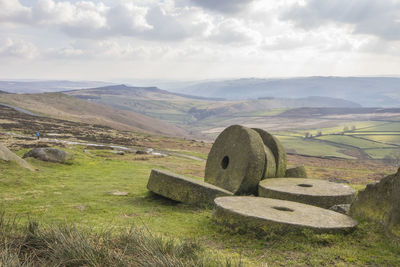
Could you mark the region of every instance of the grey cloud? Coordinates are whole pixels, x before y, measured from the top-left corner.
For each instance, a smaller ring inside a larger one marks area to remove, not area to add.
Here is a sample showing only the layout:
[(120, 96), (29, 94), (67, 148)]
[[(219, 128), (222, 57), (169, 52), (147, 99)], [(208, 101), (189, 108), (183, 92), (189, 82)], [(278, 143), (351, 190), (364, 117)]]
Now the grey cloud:
[(197, 5), (210, 10), (213, 10), (224, 13), (235, 13), (240, 11), (252, 2), (255, 0), (192, 0), (190, 1)]
[(289, 20), (294, 22), (296, 26), (306, 29), (316, 28), (327, 23), (342, 23), (354, 26), (354, 33), (374, 35), (387, 40), (400, 40), (400, 0), (346, 0), (308, 0), (305, 5), (301, 5), (297, 4), (293, 6), (281, 16), (281, 20)]

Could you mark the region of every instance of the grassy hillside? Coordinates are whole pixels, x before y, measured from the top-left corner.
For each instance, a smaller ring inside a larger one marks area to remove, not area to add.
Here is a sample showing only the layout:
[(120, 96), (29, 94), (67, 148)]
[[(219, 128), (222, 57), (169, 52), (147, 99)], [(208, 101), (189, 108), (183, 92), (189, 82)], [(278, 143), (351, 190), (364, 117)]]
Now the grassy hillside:
[(131, 111), (121, 110), (117, 110), (110, 107), (95, 103), (93, 103), (60, 93), (46, 93), (42, 94), (0, 94), (0, 103), (5, 103), (29, 110), (44, 116), (49, 116), (54, 118), (107, 126), (117, 129), (124, 130), (139, 131), (151, 133), (162, 134), (173, 136), (184, 136), (186, 131), (178, 127)]
[[(47, 229), (56, 225), (73, 225), (84, 232), (90, 231), (92, 235), (101, 235), (109, 229), (116, 236), (125, 232), (133, 226), (147, 229), (153, 236), (162, 235), (164, 240), (195, 240), (195, 244), (205, 249), (205, 253), (215, 258), (228, 257), (242, 260), (244, 266), (253, 266), (324, 265), (396, 265), (400, 252), (400, 247), (388, 239), (379, 225), (361, 221), (357, 230), (349, 235), (315, 234), (308, 232), (277, 234), (272, 233), (268, 236), (260, 236), (250, 233), (239, 233), (214, 223), (211, 219), (212, 210), (197, 208), (175, 202), (150, 194), (145, 187), (151, 168), (159, 168), (197, 177), (203, 176), (204, 162), (173, 156), (164, 157), (148, 156), (138, 158), (133, 154), (117, 155), (108, 150), (87, 150), (83, 152), (83, 146), (62, 148), (75, 155), (75, 159), (72, 165), (64, 165), (42, 162), (32, 159), (28, 161), (40, 171), (33, 173), (16, 168), (8, 163), (0, 162), (0, 209), (5, 212), (7, 218), (17, 217), (20, 224), (34, 220)], [(290, 165), (306, 162), (307, 170), (311, 175), (321, 177), (335, 177), (349, 180), (355, 188), (362, 187), (378, 168), (381, 174), (375, 174), (380, 177), (392, 170), (384, 166), (308, 158), (304, 159), (289, 157)], [(113, 195), (113, 192), (125, 192), (129, 195)], [(27, 149), (22, 149), (17, 154), (22, 155)], [(112, 237), (107, 235), (101, 240), (108, 240)], [(124, 260), (131, 254), (122, 254)], [(117, 239), (109, 244), (118, 245)], [(110, 250), (114, 247), (106, 245)]]

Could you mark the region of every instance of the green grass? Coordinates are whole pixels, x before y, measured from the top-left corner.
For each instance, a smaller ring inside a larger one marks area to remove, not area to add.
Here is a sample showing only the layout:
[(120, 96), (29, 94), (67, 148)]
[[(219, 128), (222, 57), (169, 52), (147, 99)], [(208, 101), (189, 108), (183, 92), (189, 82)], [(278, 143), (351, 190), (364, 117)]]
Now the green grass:
[[(205, 163), (179, 157), (171, 157), (155, 158), (150, 156), (141, 160), (135, 159), (135, 155), (127, 154), (123, 156), (104, 153), (95, 154), (82, 152), (82, 147), (66, 149), (76, 156), (72, 165), (65, 165), (50, 163), (29, 159), (30, 163), (40, 170), (36, 172), (29, 172), (9, 163), (0, 162), (0, 207), (10, 218), (17, 217), (22, 225), (33, 219), (52, 229), (57, 225), (74, 225), (83, 231), (89, 231), (96, 236), (87, 238), (93, 240), (107, 229), (112, 229), (111, 234), (118, 236), (132, 227), (145, 227), (154, 235), (161, 235), (168, 239), (181, 240), (190, 239), (205, 248), (205, 252), (218, 256), (241, 258), (246, 265), (257, 266), (268, 264), (268, 266), (311, 265), (317, 266), (324, 265), (397, 265), (400, 254), (400, 247), (385, 236), (383, 231), (379, 226), (363, 221), (355, 232), (348, 235), (314, 234), (307, 231), (279, 235), (271, 233), (267, 236), (258, 236), (254, 233), (239, 233), (214, 223), (211, 219), (213, 210), (197, 208), (175, 202), (150, 194), (146, 188), (147, 181), (151, 168), (161, 168), (188, 175), (201, 176)], [(115, 190), (128, 192), (129, 196), (116, 196), (106, 193)], [(325, 146), (321, 146), (323, 153), (327, 152)], [(20, 155), (26, 151), (19, 151)]]
[(387, 149), (365, 149), (365, 152), (370, 156), (375, 159), (381, 159), (385, 157), (386, 156), (394, 154), (399, 152), (400, 149), (398, 148), (391, 148)]
[(316, 138), (318, 139), (336, 143), (341, 144), (352, 146), (363, 149), (372, 148), (378, 148), (393, 147), (393, 146), (386, 144), (379, 143), (351, 136), (345, 135), (327, 135), (325, 136), (321, 136)]
[(400, 134), (396, 135), (382, 134), (381, 135), (377, 134), (375, 135), (361, 135), (360, 137), (374, 141), (388, 144), (396, 144), (400, 146)]
[(287, 150), (295, 150), (296, 153), (301, 154), (316, 156), (331, 156), (351, 159), (354, 158), (344, 154), (339, 151), (343, 149), (336, 146), (312, 139), (305, 139), (301, 137), (287, 136), (277, 136)]
[(400, 130), (400, 122), (389, 122), (379, 125), (365, 128), (357, 130), (359, 132), (365, 131), (369, 131), (388, 132), (399, 132)]

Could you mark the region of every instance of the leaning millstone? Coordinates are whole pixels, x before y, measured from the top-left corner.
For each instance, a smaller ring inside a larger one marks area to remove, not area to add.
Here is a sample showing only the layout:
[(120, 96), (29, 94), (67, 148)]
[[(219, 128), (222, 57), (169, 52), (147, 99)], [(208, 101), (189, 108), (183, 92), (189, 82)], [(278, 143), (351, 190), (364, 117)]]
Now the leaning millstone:
[(249, 193), (255, 193), (257, 190), (257, 185), (264, 175), (265, 161), (265, 154), (263, 141), (258, 133), (251, 129), (238, 125), (234, 125), (227, 128), (218, 136), (213, 145), (207, 159), (205, 171), (205, 182), (218, 186), (236, 194)]
[(254, 128), (252, 129), (258, 132), (262, 139), (264, 143), (271, 151), (274, 156), (274, 158), (276, 162), (276, 172), (274, 176), (267, 176), (270, 177), (284, 177), (285, 175), (286, 167), (287, 165), (286, 152), (283, 146), (278, 139), (266, 131), (258, 128)]
[(285, 177), (300, 178), (307, 178), (307, 174), (304, 166), (298, 166), (296, 167), (290, 168), (286, 170)]
[(205, 205), (210, 204), (212, 205), (215, 198), (221, 196), (229, 196), (233, 193), (198, 180), (186, 177), (166, 171), (163, 171), (152, 169), (147, 186), (149, 190), (157, 194), (173, 200), (189, 204), (200, 205)]
[(220, 197), (215, 199), (215, 209), (213, 214), (213, 218), (217, 223), (226, 224), (240, 230), (254, 230), (261, 233), (266, 233), (272, 231), (284, 232), (289, 230), (302, 229), (309, 229), (318, 232), (345, 232), (350, 231), (357, 226), (357, 222), (348, 216), (329, 210), (313, 206), (295, 202), (260, 197), (238, 196), (232, 197)]
[(261, 181), (259, 185), (259, 196), (264, 197), (285, 200), (293, 201), (325, 208), (329, 208), (335, 205), (342, 204), (351, 204), (355, 195), (355, 190), (347, 185), (329, 182), (324, 180), (300, 178), (273, 178)]
[(276, 169), (277, 167), (274, 155), (268, 147), (264, 145), (265, 159), (265, 166), (264, 173), (262, 179), (276, 177)]
[(357, 198), (351, 207), (350, 212), (351, 216), (361, 217), (382, 223), (386, 230), (399, 238), (400, 238), (400, 167), (396, 174), (390, 175), (384, 178), (378, 183), (372, 184), (368, 184), (364, 190), (358, 192)]

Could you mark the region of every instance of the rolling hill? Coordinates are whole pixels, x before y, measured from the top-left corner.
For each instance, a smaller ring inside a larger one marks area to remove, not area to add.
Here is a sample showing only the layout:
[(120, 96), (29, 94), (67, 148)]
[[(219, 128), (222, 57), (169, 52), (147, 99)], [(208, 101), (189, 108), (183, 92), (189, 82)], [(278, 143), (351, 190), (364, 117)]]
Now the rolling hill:
[(311, 96), (330, 97), (343, 99), (359, 103), (364, 106), (373, 107), (400, 107), (400, 78), (392, 77), (307, 77), (303, 78), (265, 79), (258, 79), (254, 78), (230, 80), (206, 82), (199, 83), (194, 85), (181, 87), (173, 90), (177, 92), (206, 97), (215, 97), (224, 98), (232, 100), (255, 99), (262, 97), (289, 98), (299, 98)]
[(97, 88), (67, 91), (66, 94), (87, 100), (107, 105), (120, 110), (131, 110), (158, 119), (172, 123), (191, 127), (203, 120), (212, 117), (230, 117), (254, 112), (267, 111), (273, 109), (281, 109), (301, 107), (360, 107), (357, 103), (340, 99), (325, 97), (308, 97), (295, 99), (273, 98), (271, 97), (252, 100), (224, 101), (218, 99), (199, 97), (195, 97), (188, 95), (173, 93), (153, 87), (134, 87), (123, 85), (116, 85)]
[(60, 93), (45, 93), (41, 94), (0, 94), (0, 103), (3, 103), (34, 112), (40, 115), (47, 116), (59, 119), (95, 124), (106, 126), (121, 130), (126, 130), (144, 132), (163, 135), (174, 136), (186, 136), (187, 132), (179, 127), (130, 111), (124, 110), (117, 110), (107, 106), (87, 101)]

